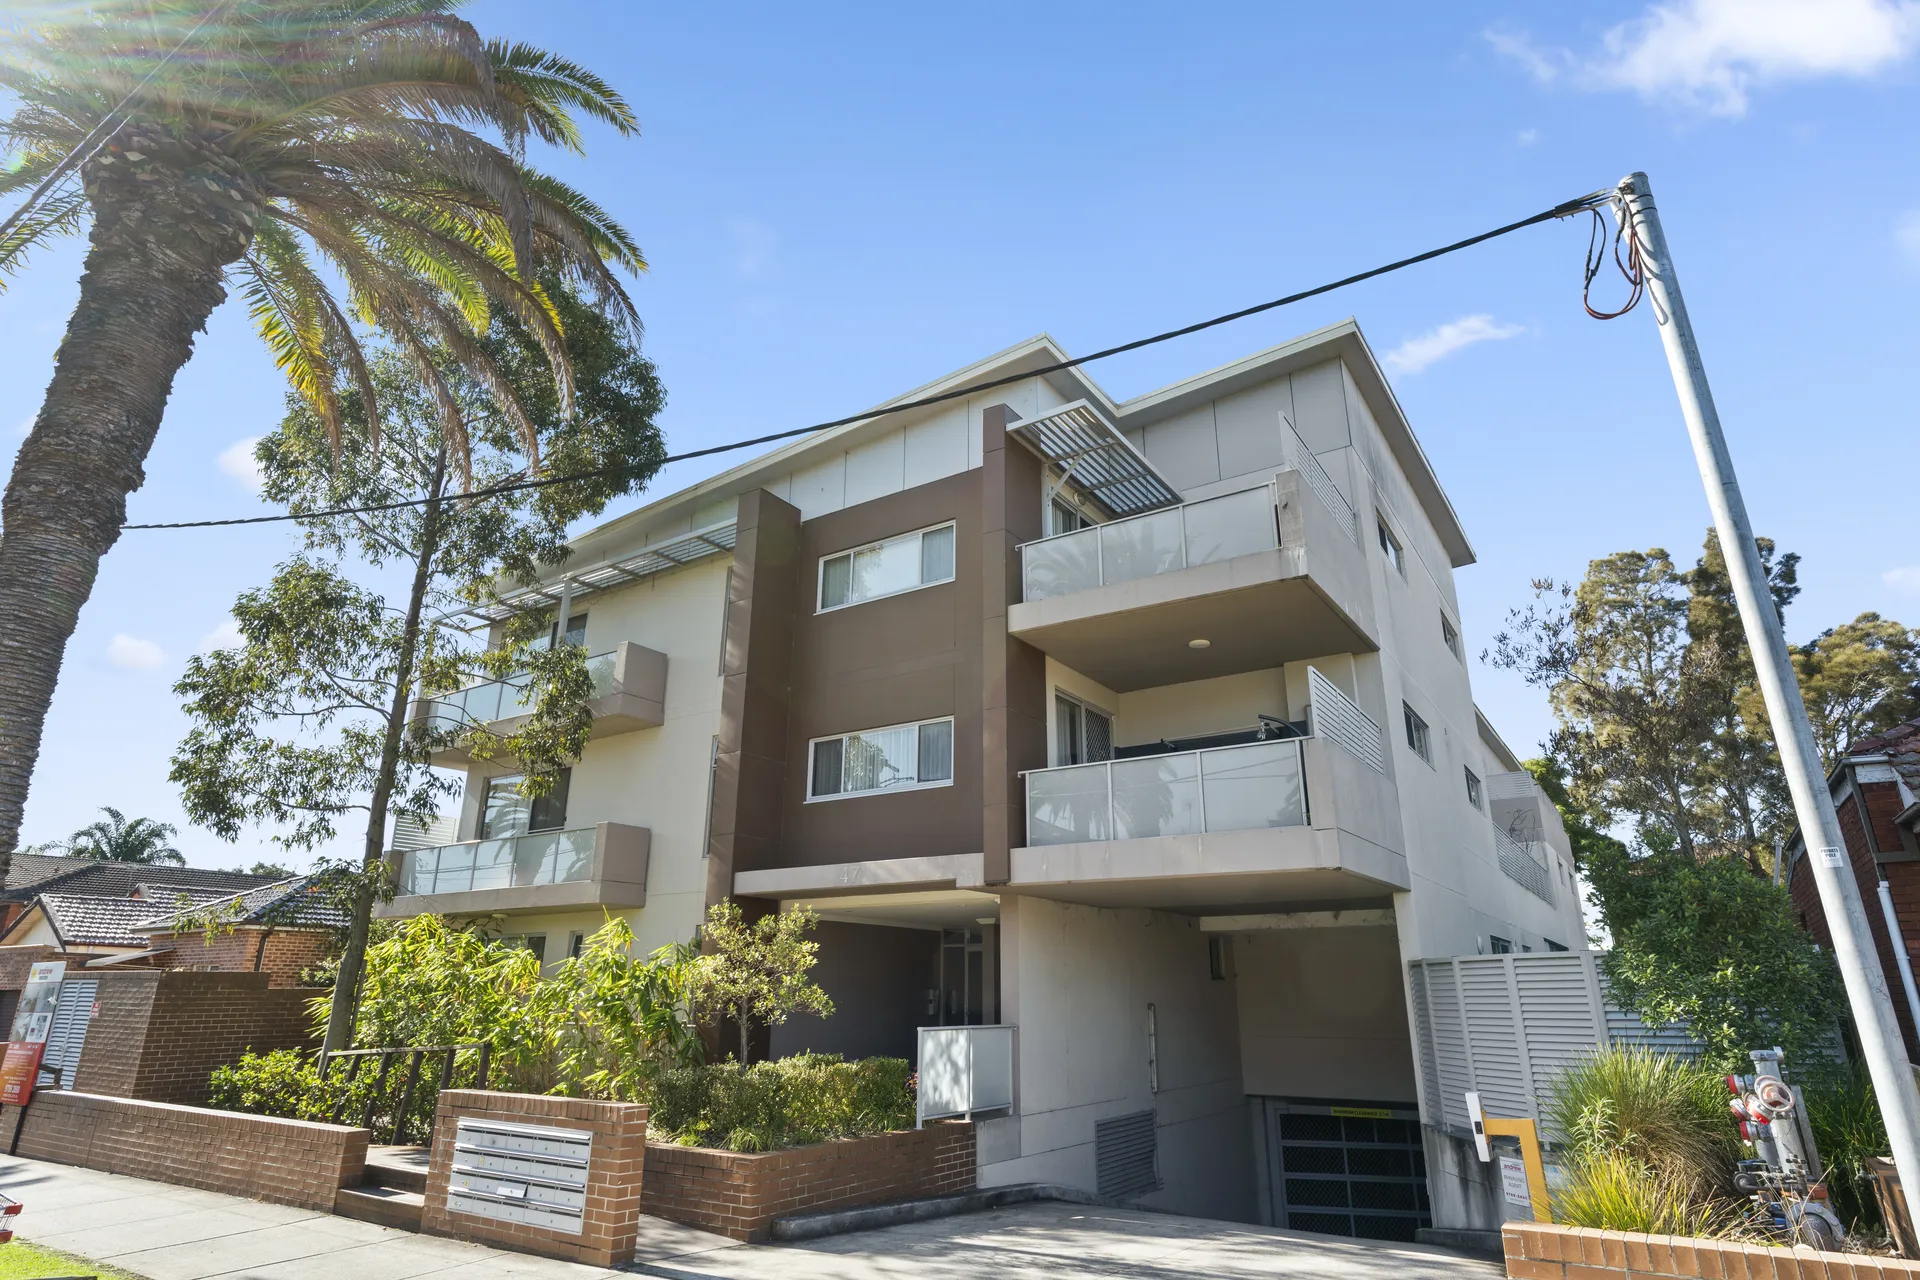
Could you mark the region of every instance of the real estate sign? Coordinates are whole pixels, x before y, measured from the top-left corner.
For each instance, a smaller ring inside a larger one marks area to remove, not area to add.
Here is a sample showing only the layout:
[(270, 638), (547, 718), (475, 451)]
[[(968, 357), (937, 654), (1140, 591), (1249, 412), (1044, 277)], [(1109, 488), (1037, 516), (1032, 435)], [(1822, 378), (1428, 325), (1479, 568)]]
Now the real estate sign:
[(66, 966), (66, 962), (48, 962), (31, 965), (26, 986), (22, 992), (4, 1056), (0, 1061), (0, 1103), (23, 1106), (30, 1100), (50, 1031)]

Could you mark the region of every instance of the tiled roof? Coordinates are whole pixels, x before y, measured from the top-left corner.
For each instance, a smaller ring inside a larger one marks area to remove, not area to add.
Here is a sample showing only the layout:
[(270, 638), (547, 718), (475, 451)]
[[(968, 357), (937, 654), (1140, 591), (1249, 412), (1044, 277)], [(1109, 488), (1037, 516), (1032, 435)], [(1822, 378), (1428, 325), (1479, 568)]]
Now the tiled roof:
[(277, 927), (346, 927), (350, 916), (327, 898), (320, 895), (310, 877), (301, 876), (268, 884), (232, 895), (195, 901), (184, 910), (172, 910), (153, 915), (151, 903), (143, 904), (148, 910), (132, 927), (140, 934), (168, 932), (178, 927), (185, 916), (194, 928), (202, 927), (209, 920), (225, 925), (268, 924)]
[(131, 898), (137, 885), (211, 890), (225, 894), (273, 883), (273, 877), (206, 869), (88, 859), (80, 860), (58, 859), (76, 865), (31, 884), (16, 886), (10, 873), (8, 889), (0, 892), (0, 899), (26, 902), (41, 892), (103, 897)]
[(8, 890), (23, 889), (69, 872), (97, 865), (94, 859), (17, 852), (12, 856), (4, 887)]
[(1901, 724), (1886, 732), (1850, 744), (1846, 754), (1853, 757), (1883, 755), (1900, 775), (1909, 791), (1920, 797), (1920, 718)]
[(40, 896), (37, 902), (63, 943), (70, 945), (116, 946), (143, 948), (149, 944), (145, 936), (131, 932), (131, 926), (152, 914), (152, 904), (128, 898), (48, 893)]

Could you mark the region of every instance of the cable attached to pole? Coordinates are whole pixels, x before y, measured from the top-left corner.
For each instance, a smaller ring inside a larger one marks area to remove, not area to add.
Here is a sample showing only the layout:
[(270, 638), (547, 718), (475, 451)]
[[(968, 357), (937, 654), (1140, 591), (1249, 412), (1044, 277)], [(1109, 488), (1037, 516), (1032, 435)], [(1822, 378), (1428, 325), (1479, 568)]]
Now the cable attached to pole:
[[(947, 402), (1036, 377), (1075, 368), (1267, 312), (1460, 251), (1534, 225), (1579, 214), (1613, 198), (1614, 192), (1609, 188), (1569, 200), (1528, 217), (1434, 249), (1271, 300), (1087, 354), (959, 388), (802, 427), (669, 456), (660, 465), (700, 458), (797, 437)], [(186, 529), (250, 525), (384, 512), (423, 505), (427, 499), (408, 499), (384, 503), (326, 509), (314, 512), (196, 521), (124, 524), (122, 530)], [(587, 480), (616, 479), (632, 473), (632, 467), (610, 467), (581, 472), (502, 483), (450, 496), (448, 500), (470, 501)]]

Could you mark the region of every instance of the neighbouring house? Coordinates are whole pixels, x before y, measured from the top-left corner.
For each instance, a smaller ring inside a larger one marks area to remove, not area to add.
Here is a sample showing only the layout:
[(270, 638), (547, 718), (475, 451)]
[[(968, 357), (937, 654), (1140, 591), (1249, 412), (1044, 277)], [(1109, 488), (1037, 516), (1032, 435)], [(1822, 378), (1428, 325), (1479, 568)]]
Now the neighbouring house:
[(0, 895), (0, 937), (27, 909), (42, 892), (98, 897), (125, 898), (139, 896), (144, 886), (149, 896), (180, 891), (220, 895), (271, 883), (274, 877), (200, 868), (15, 853)]
[[(1828, 784), (1846, 845), (1844, 855), (1860, 891), (1879, 960), (1903, 1031), (1910, 1060), (1920, 1064), (1920, 1043), (1895, 957), (1903, 950), (1912, 966), (1920, 970), (1920, 718), (1851, 744), (1828, 775)], [(1796, 831), (1786, 846), (1787, 881), (1802, 926), (1825, 946), (1831, 946), (1831, 935), (1800, 832)], [(1895, 908), (1894, 928), (1890, 930), (1878, 888), (1885, 881)]]
[(22, 869), (26, 883), (17, 885), (13, 874), (8, 875), (9, 887), (0, 897), (9, 907), (7, 924), (0, 931), (0, 946), (43, 946), (96, 957), (130, 958), (148, 948), (147, 937), (131, 928), (173, 909), (192, 906), (273, 883), (271, 877), (204, 869), (86, 859), (48, 858), (24, 854), (36, 862), (69, 864), (56, 868), (31, 865)]
[[(819, 977), (838, 1012), (774, 1027), (758, 1051), (914, 1055), (918, 1028), (1013, 1025), (1015, 1106), (978, 1127), (980, 1183), (1055, 1182), (1167, 1210), (1406, 1240), (1431, 1219), (1427, 1172), (1447, 1135), (1418, 1063), (1433, 1047), (1410, 1014), (1410, 964), (1586, 947), (1572, 862), (1558, 815), (1475, 704), (1453, 574), (1475, 561), (1463, 526), (1357, 325), (1348, 321), (1122, 402), (1112, 398), (1047, 337), (1035, 338), (903, 395), (900, 402), (1006, 380), (941, 403), (817, 433), (583, 533), (563, 571), (512, 598), (553, 609), (556, 637), (585, 647), (596, 687), (594, 738), (556, 791), (530, 803), (510, 769), (443, 753), (468, 779), (452, 831), (395, 830), (396, 895), (380, 913), (486, 917), (554, 963), (613, 912), (631, 920), (642, 949), (691, 937), (710, 904), (737, 898), (749, 912), (811, 908), (821, 916)], [(479, 685), (415, 707), (415, 714), (501, 724), (522, 712), (512, 681)], [(504, 609), (473, 612), (476, 631), (500, 625)]]
[(34, 888), (43, 882), (97, 864), (95, 859), (16, 852), (12, 856), (4, 883), (0, 888), (0, 932), (4, 932), (25, 910), (33, 895)]
[(132, 931), (132, 926), (152, 918), (156, 904), (134, 898), (62, 893), (39, 894), (0, 939), (0, 946), (43, 946), (67, 953), (99, 958), (129, 956), (146, 949), (146, 938)]
[(224, 972), (266, 972), (272, 987), (300, 986), (302, 974), (330, 958), (351, 917), (308, 877), (300, 876), (230, 895), (183, 904), (161, 915), (149, 913), (128, 928), (143, 944), (143, 951), (159, 967), (207, 969)]

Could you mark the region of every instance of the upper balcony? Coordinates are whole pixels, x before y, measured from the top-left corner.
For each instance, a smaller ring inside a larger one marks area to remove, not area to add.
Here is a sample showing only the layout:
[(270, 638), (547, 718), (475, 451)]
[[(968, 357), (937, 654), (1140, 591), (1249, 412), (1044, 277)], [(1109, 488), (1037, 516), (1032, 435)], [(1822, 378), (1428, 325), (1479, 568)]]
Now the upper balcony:
[[(656, 727), (664, 722), (664, 702), (668, 659), (664, 653), (624, 640), (609, 651), (585, 659), (593, 690), (588, 707), (594, 718), (590, 737), (597, 738)], [(531, 713), (527, 675), (518, 674), (507, 679), (482, 683), (440, 698), (416, 700), (413, 707), (414, 720), (431, 718), (444, 727), (483, 727), (496, 734), (513, 733)], [(443, 766), (465, 766), (472, 758), (458, 740), (432, 753), (432, 764)]]
[(1351, 510), (1310, 453), (1300, 445), (1291, 464), (1265, 484), (1027, 543), (1021, 547), (1022, 600), (1009, 609), (1008, 632), (1118, 693), (1268, 668), (1298, 659), (1378, 649), (1368, 571)]
[(529, 833), (392, 852), (396, 893), (390, 901), (375, 905), (377, 916), (408, 917), (421, 914), (512, 914), (577, 907), (635, 908), (645, 906), (650, 847), (649, 829), (605, 822), (590, 827)]
[(1027, 845), (1013, 851), (1011, 887), (1026, 893), (1101, 906), (1188, 909), (1376, 903), (1409, 885), (1397, 796), (1384, 771), (1385, 749), (1377, 726), (1317, 672), (1310, 672), (1312, 736), (1276, 738), (1032, 771), (1025, 775)]

